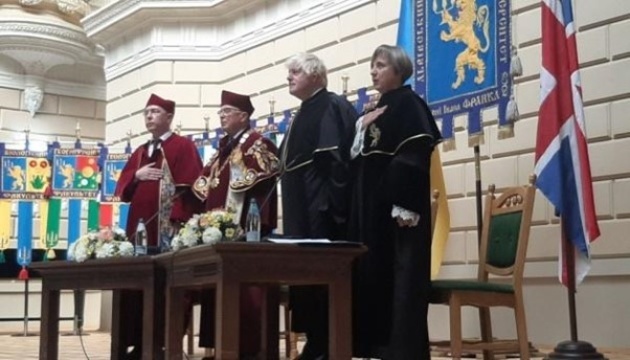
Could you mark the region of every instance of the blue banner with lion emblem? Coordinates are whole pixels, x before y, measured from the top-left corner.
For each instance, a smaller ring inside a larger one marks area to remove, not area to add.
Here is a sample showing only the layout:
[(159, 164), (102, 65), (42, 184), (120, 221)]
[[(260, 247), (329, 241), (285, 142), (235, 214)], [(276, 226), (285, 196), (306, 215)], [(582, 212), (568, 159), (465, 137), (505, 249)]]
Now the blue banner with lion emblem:
[(456, 115), (468, 115), (469, 146), (474, 146), (483, 142), (482, 110), (498, 106), (499, 124), (505, 123), (507, 109), (512, 93), (512, 77), (510, 73), (511, 53), (511, 35), (510, 4), (509, 0), (432, 0), (426, 1), (416, 0), (414, 10), (415, 48), (415, 89), (428, 103), (435, 117), (441, 120), (446, 149), (454, 149), (453, 119)]
[(51, 168), (47, 158), (47, 152), (37, 152), (25, 150), (17, 150), (5, 149), (3, 145), (0, 149), (1, 168), (0, 183), (0, 198), (4, 199), (23, 200), (33, 200), (42, 199), (46, 188), (48, 185), (51, 173)]
[(112, 202), (120, 202), (120, 198), (115, 193), (117, 183), (124, 167), (131, 155), (130, 153), (121, 153), (119, 154), (107, 154), (104, 160), (102, 177), (101, 182), (101, 201), (109, 203)]

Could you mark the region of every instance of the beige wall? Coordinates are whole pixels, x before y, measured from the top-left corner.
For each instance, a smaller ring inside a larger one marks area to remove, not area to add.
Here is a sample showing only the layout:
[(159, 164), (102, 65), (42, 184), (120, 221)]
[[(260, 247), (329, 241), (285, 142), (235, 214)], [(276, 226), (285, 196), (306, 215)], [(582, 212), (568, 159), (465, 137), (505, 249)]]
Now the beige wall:
[[(156, 61), (112, 79), (108, 82), (106, 139), (108, 143), (122, 146), (126, 132), (133, 129), (135, 145), (145, 140), (141, 111), (151, 91), (176, 100), (178, 105), (175, 123), (182, 122), (184, 133), (202, 131), (204, 115), (211, 115), (211, 129), (218, 126), (216, 112), (221, 88), (251, 94), (257, 111), (254, 116), (264, 116), (269, 110), (268, 100), (274, 97), (276, 111), (298, 106), (298, 101), (287, 94), (284, 60), (295, 52), (310, 51), (321, 55), (330, 69), (330, 90), (341, 91), (341, 74), (349, 75), (349, 90), (369, 85), (368, 62), (372, 51), (378, 44), (395, 42), (399, 4), (399, 0), (376, 0), (351, 11), (327, 18), (318, 23), (226, 58), (213, 61)], [(575, 0), (575, 8), (586, 117), (597, 211), (603, 236), (593, 245), (593, 271), (578, 293), (580, 327), (585, 338), (601, 346), (627, 346), (630, 338), (630, 312), (619, 308), (619, 302), (630, 303), (630, 244), (626, 236), (630, 231), (630, 162), (627, 158), (630, 148), (630, 46), (626, 35), (630, 29), (630, 2), (617, 0)], [(516, 95), (521, 115), (513, 139), (497, 140), (496, 114), (489, 110), (484, 116), (486, 124), (485, 145), (481, 146), (483, 184), (496, 183), (498, 188), (525, 182), (533, 169), (536, 126), (539, 99), (540, 37), (540, 9), (538, 0), (514, 0), (513, 35), (526, 72), (517, 80)], [(565, 293), (555, 280), (559, 228), (552, 209), (540, 194), (536, 201), (527, 272), (527, 302), (530, 336), (537, 343), (553, 344), (569, 337)], [(457, 150), (443, 154), (452, 226), (442, 277), (453, 278), (474, 276), (477, 261), (473, 151), (467, 147), (466, 118), (456, 120)], [(444, 327), (448, 320), (439, 309), (431, 314), (431, 328), (435, 337), (445, 337), (448, 333)], [(509, 325), (504, 316), (499, 318), (501, 330)], [(471, 317), (467, 329), (474, 329), (476, 318)]]
[[(77, 120), (80, 124), (82, 138), (86, 147), (105, 139), (105, 101), (45, 93), (42, 105), (38, 113), (32, 118), (24, 108), (23, 90), (5, 87), (0, 89), (0, 141), (13, 148), (24, 149), (24, 130), (30, 128), (31, 150), (46, 150), (45, 144), (58, 140), (62, 142), (64, 147), (71, 147), (74, 141)], [(0, 318), (12, 318), (24, 316), (24, 282), (14, 280), (0, 280), (0, 299), (4, 305), (0, 311)], [(89, 292), (86, 297), (85, 310), (85, 330), (94, 330), (100, 327), (99, 312), (93, 310), (101, 307), (101, 292)], [(39, 317), (41, 304), (40, 297), (40, 280), (33, 280), (30, 285), (29, 317)], [(61, 317), (73, 317), (73, 301), (72, 292), (63, 292), (61, 299)], [(0, 333), (23, 331), (24, 322), (0, 322)], [(63, 236), (59, 245), (62, 249), (66, 247), (67, 221), (67, 206), (63, 204), (60, 234)], [(35, 202), (33, 228), (35, 240), (39, 240), (39, 215), (37, 203)], [(17, 214), (14, 208), (14, 224), (12, 238), (8, 248), (16, 248)], [(73, 330), (73, 321), (62, 321), (59, 328), (63, 331)], [(30, 321), (28, 328), (30, 332), (39, 332), (39, 321)], [(87, 227), (83, 221), (83, 231)]]
[(77, 122), (80, 122), (81, 136), (86, 143), (94, 144), (98, 141), (103, 141), (105, 137), (104, 125), (105, 115), (105, 101), (45, 93), (41, 107), (32, 119), (29, 113), (25, 110), (23, 93), (23, 89), (0, 87), (0, 141), (16, 146), (24, 141), (24, 130), (30, 127), (30, 140), (37, 142), (50, 142), (58, 140), (70, 142), (74, 141)]

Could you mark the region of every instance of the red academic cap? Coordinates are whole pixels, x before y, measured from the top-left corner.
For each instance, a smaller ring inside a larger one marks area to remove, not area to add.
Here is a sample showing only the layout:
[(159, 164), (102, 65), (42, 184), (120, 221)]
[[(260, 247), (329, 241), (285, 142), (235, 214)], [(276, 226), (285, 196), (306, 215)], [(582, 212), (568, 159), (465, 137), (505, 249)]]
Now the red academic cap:
[(168, 113), (174, 114), (175, 108), (175, 102), (173, 101), (164, 99), (154, 94), (151, 94), (151, 95), (145, 107), (145, 108), (151, 105), (155, 105), (160, 107), (166, 111)]
[(247, 112), (251, 116), (255, 109), (252, 104), (249, 96), (235, 93), (223, 90), (221, 97), (221, 106), (228, 105), (235, 107), (242, 111)]

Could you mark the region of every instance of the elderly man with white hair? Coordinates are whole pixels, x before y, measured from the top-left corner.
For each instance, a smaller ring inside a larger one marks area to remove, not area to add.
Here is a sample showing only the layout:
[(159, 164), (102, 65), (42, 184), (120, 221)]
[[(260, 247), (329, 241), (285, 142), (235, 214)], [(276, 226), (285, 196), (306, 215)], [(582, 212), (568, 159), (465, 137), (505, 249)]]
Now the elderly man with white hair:
[[(301, 53), (287, 60), (289, 93), (302, 101), (299, 111), (291, 123), (280, 149), (282, 180), (282, 195), (284, 234), (291, 237), (314, 238), (326, 238), (332, 240), (346, 240), (350, 198), (349, 150), (354, 136), (354, 124), (357, 118), (356, 110), (345, 98), (327, 90), (327, 70), (322, 61), (314, 55)], [(307, 342), (299, 360), (328, 359), (327, 290), (321, 286), (294, 286), (290, 291), (293, 331), (307, 333)]]

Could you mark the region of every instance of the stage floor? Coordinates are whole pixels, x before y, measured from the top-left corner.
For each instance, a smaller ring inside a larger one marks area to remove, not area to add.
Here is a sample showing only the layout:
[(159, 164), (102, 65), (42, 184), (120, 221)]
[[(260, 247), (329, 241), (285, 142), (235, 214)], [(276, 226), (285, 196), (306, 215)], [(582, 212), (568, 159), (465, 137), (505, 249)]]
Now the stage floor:
[[(81, 339), (83, 340), (84, 348), (90, 360), (108, 360), (110, 357), (110, 337), (109, 333), (91, 332), (85, 336), (79, 337), (74, 335), (68, 336), (60, 336), (59, 350), (60, 349), (59, 359), (78, 360), (87, 358), (82, 350)], [(39, 344), (39, 336), (30, 336), (26, 337), (20, 336), (0, 335), (0, 360), (14, 360), (18, 359), (27, 360), (34, 360), (38, 359)], [(600, 349), (609, 360), (630, 360), (630, 349), (614, 350)], [(194, 356), (189, 356), (188, 359), (193, 360), (199, 360), (203, 355), (203, 349), (196, 348)], [(549, 351), (551, 347), (539, 347), (538, 349), (543, 353)], [(442, 360), (448, 360), (448, 357), (441, 357), (437, 355), (431, 359)], [(531, 359), (542, 359), (542, 357), (534, 357)]]

